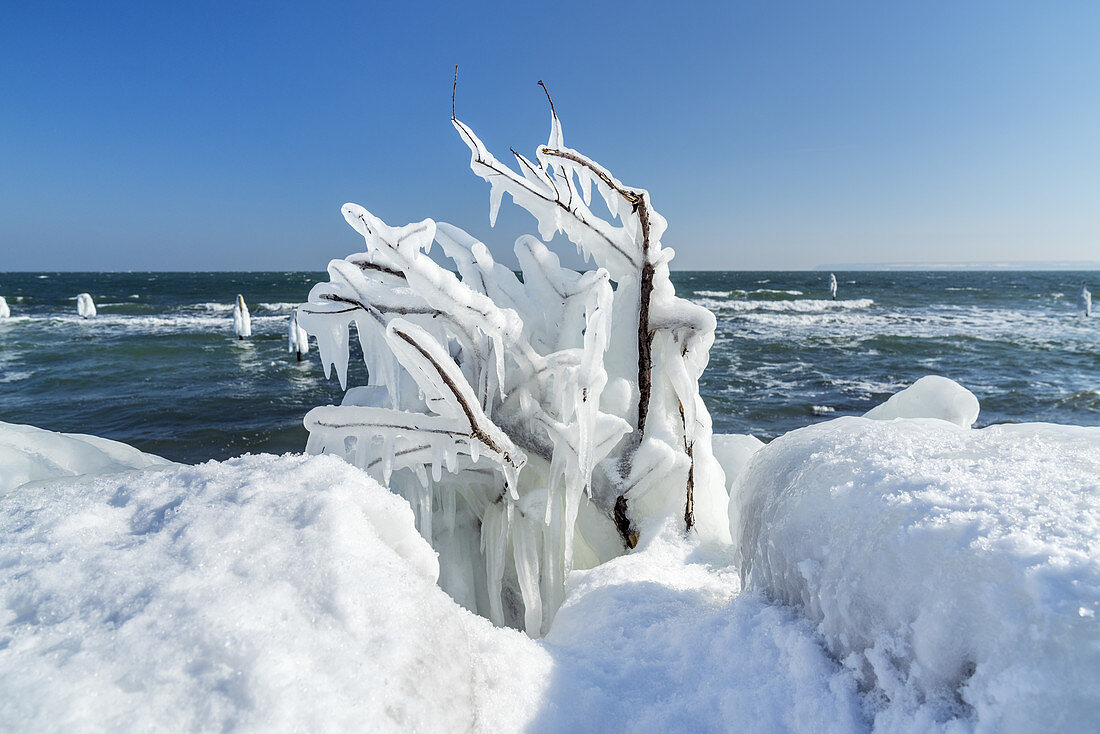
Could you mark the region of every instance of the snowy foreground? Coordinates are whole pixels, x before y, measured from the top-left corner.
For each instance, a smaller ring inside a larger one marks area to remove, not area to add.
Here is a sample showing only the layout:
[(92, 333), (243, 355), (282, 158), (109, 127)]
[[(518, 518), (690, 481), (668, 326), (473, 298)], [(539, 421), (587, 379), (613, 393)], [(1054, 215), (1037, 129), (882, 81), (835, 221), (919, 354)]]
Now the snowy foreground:
[[(897, 400), (881, 419), (843, 418), (789, 433), (765, 446), (750, 437), (716, 436), (714, 452), (731, 482), (731, 546), (702, 546), (671, 526), (626, 555), (568, 576), (565, 600), (543, 640), (497, 626), (459, 606), (438, 587), (439, 559), (414, 527), (413, 509), (361, 471), (332, 456), (250, 456), (192, 467), (169, 464), (113, 442), (0, 423), (0, 730), (8, 731), (389, 731), (929, 731), (1094, 731), (1100, 723), (1100, 560), (1100, 429), (1038, 424), (969, 429), (972, 407), (960, 388), (932, 384), (931, 401)], [(954, 421), (917, 417), (917, 404)]]

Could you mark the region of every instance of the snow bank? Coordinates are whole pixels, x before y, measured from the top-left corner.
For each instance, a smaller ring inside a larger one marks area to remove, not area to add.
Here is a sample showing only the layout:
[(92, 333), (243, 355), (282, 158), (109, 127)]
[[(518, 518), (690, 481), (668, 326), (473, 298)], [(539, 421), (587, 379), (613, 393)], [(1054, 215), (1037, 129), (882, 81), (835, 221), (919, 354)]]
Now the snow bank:
[(930, 375), (919, 379), (910, 386), (900, 391), (881, 404), (864, 414), (865, 419), (890, 420), (897, 418), (936, 418), (950, 422), (963, 428), (970, 428), (976, 420), (980, 410), (979, 401), (968, 389), (945, 377)]
[(1100, 722), (1100, 555), (1100, 429), (1034, 424), (997, 426), (973, 431), (934, 420), (877, 421), (845, 417), (789, 433), (759, 450), (737, 482), (732, 510), (746, 586), (778, 601), (801, 606), (834, 652), (871, 692), (877, 729), (924, 731), (948, 721), (985, 731), (1090, 731)]
[(93, 473), (98, 474), (121, 472), (171, 464), (167, 460), (140, 451), (125, 444), (90, 435), (57, 433), (25, 425), (19, 425), (0, 422), (0, 494), (31, 481)]
[(545, 704), (532, 728), (538, 731), (610, 731), (633, 732), (692, 731), (807, 732), (858, 732), (866, 729), (854, 675), (828, 657), (811, 625), (790, 608), (767, 604), (758, 594), (738, 594), (740, 583), (726, 556), (708, 555), (683, 539), (680, 530), (669, 527), (643, 550), (570, 575), (569, 592), (544, 643), (556, 661)]
[(1, 724), (25, 731), (415, 731), (520, 730), (538, 706), (549, 661), (545, 652), (519, 632), (498, 628), (462, 609), (434, 584), (439, 563), (414, 528), (411, 508), (356, 469), (333, 457), (257, 457), (122, 475), (89, 477), (21, 487), (0, 498), (0, 717)]

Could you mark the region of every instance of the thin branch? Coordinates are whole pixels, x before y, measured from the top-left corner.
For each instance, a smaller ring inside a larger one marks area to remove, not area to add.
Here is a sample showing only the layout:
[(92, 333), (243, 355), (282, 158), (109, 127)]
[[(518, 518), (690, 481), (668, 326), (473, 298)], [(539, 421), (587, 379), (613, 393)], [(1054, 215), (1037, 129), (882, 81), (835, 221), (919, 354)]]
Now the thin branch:
[(556, 118), (556, 111), (554, 107), (554, 104), (546, 86), (541, 78), (537, 83), (544, 91), (546, 95), (552, 111), (552, 115)]
[(452, 379), (431, 354), (414, 339), (405, 332), (398, 329), (393, 329), (394, 334), (414, 348), (424, 359), (428, 361), (437, 372), (458, 403), (470, 425), (471, 431), (470, 436), (480, 441), (491, 451), (499, 455), (512, 466), (517, 468), (508, 453), (499, 446), (478, 423), (475, 414)]
[(456, 64), (454, 74), (454, 80), (452, 92), (452, 120), (456, 120), (455, 109), (455, 99), (457, 84), (458, 64)]
[(554, 204), (568, 213), (578, 222), (598, 235), (613, 249), (618, 252), (630, 262), (634, 264), (634, 259), (606, 235), (582, 216), (575, 209), (571, 209), (564, 203), (557, 198), (552, 198), (531, 187), (524, 178), (519, 178), (509, 169), (502, 170), (486, 162), (477, 150), (477, 146), (471, 144), (469, 137), (472, 133), (464, 124), (456, 120), (462, 135), (467, 138), (467, 144), (475, 153), (477, 163), (492, 171), (495, 176), (504, 177), (515, 185), (521, 187), (532, 195), (549, 203)]

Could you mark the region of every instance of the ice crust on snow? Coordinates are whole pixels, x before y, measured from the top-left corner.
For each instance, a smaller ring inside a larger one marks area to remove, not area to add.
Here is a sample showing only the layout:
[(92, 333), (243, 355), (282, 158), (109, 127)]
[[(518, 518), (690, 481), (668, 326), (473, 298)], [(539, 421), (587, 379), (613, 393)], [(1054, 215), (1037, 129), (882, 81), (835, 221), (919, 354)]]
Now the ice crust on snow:
[(973, 431), (936, 419), (877, 421), (863, 418), (842, 418), (787, 433), (757, 452), (736, 483), (730, 512), (746, 587), (782, 603), (797, 605), (818, 627), (833, 655), (845, 662), (868, 691), (876, 728), (885, 731), (925, 731), (939, 726), (1002, 732), (1093, 730), (1100, 719), (1100, 561), (1096, 545), (1100, 530), (1100, 429), (1042, 424), (1000, 425)]
[(153, 454), (144, 453), (126, 444), (90, 435), (57, 433), (30, 426), (0, 422), (0, 494), (13, 489), (27, 482), (87, 474), (106, 474), (167, 465), (172, 463)]
[(435, 584), (438, 565), (435, 554), (416, 532), (409, 505), (335, 457), (267, 456), (111, 476), (93, 476), (27, 485), (0, 497), (0, 724), (24, 731), (519, 731), (533, 714), (549, 661), (546, 654), (525, 636), (463, 611)]
[(233, 323), (236, 336), (240, 339), (251, 337), (252, 333), (251, 324), (251, 319), (247, 305), (242, 295), (238, 294), (233, 309)]
[(80, 317), (84, 319), (95, 317), (97, 314), (97, 309), (91, 296), (87, 293), (82, 293), (77, 296), (77, 312)]
[[(44, 459), (52, 470), (0, 492), (0, 722), (19, 730), (450, 731), (561, 731), (582, 729), (808, 731), (1088, 731), (1100, 716), (1099, 565), (1094, 547), (1100, 526), (1100, 429), (1028, 424), (971, 430), (940, 420), (842, 418), (788, 434), (764, 446), (750, 436), (716, 436), (715, 451), (734, 481), (730, 510), (736, 548), (707, 547), (670, 519), (631, 553), (569, 574), (559, 612), (541, 642), (467, 612), (437, 586), (447, 572), (418, 530), (409, 504), (336, 457), (258, 456), (188, 467), (169, 465), (113, 441), (0, 425), (0, 467), (18, 466), (23, 454)], [(348, 391), (346, 405), (369, 410), (388, 396), (369, 385)], [(57, 476), (99, 470), (119, 473)]]
[(848, 734), (867, 730), (855, 676), (828, 656), (813, 629), (794, 609), (768, 603), (761, 595), (740, 593), (739, 578), (727, 555), (705, 551), (670, 524), (636, 552), (570, 575), (568, 594), (544, 642), (555, 661), (547, 698), (531, 729), (538, 731), (674, 731), (833, 732)]
[(808, 623), (755, 595), (738, 595), (739, 579), (727, 556), (705, 552), (670, 525), (631, 555), (571, 576), (568, 599), (547, 640), (537, 642), (514, 630), (499, 628), (460, 607), (434, 584), (439, 568), (435, 554), (416, 530), (410, 506), (353, 467), (332, 457), (256, 456), (187, 467), (31, 483), (0, 498), (0, 720), (21, 731), (461, 731), (676, 730), (688, 722), (693, 730), (859, 731), (863, 726), (854, 675), (828, 657)]
[(964, 428), (970, 428), (977, 419), (980, 409), (979, 401), (968, 389), (949, 379), (941, 376), (929, 375), (919, 379), (908, 387), (893, 395), (884, 402), (864, 414), (865, 419), (890, 420), (898, 418), (935, 418), (947, 421)]

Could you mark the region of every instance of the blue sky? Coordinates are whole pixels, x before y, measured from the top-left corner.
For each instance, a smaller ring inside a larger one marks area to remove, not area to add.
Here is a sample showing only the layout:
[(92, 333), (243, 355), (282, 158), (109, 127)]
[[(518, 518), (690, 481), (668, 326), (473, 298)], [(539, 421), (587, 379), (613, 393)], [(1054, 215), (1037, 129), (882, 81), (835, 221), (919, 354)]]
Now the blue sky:
[(460, 225), (483, 239), (507, 263), (515, 235), (534, 227), (506, 201), (497, 230), (488, 228), (487, 186), (468, 170), (468, 153), (449, 123), (453, 66), (460, 64), (457, 112), (502, 158), (510, 146), (528, 153), (546, 139), (548, 110), (536, 80), (546, 80), (562, 118), (567, 143), (598, 159), (626, 183), (647, 188), (671, 226), (663, 242), (677, 250), (674, 267), (732, 269), (807, 268), (825, 262), (1100, 259), (1100, 5), (1090, 3), (978, 2), (822, 2), (588, 3), (179, 3), (7, 3), (0, 12), (0, 270), (322, 269), (328, 260), (360, 249), (338, 208), (354, 200), (394, 225), (429, 217)]

